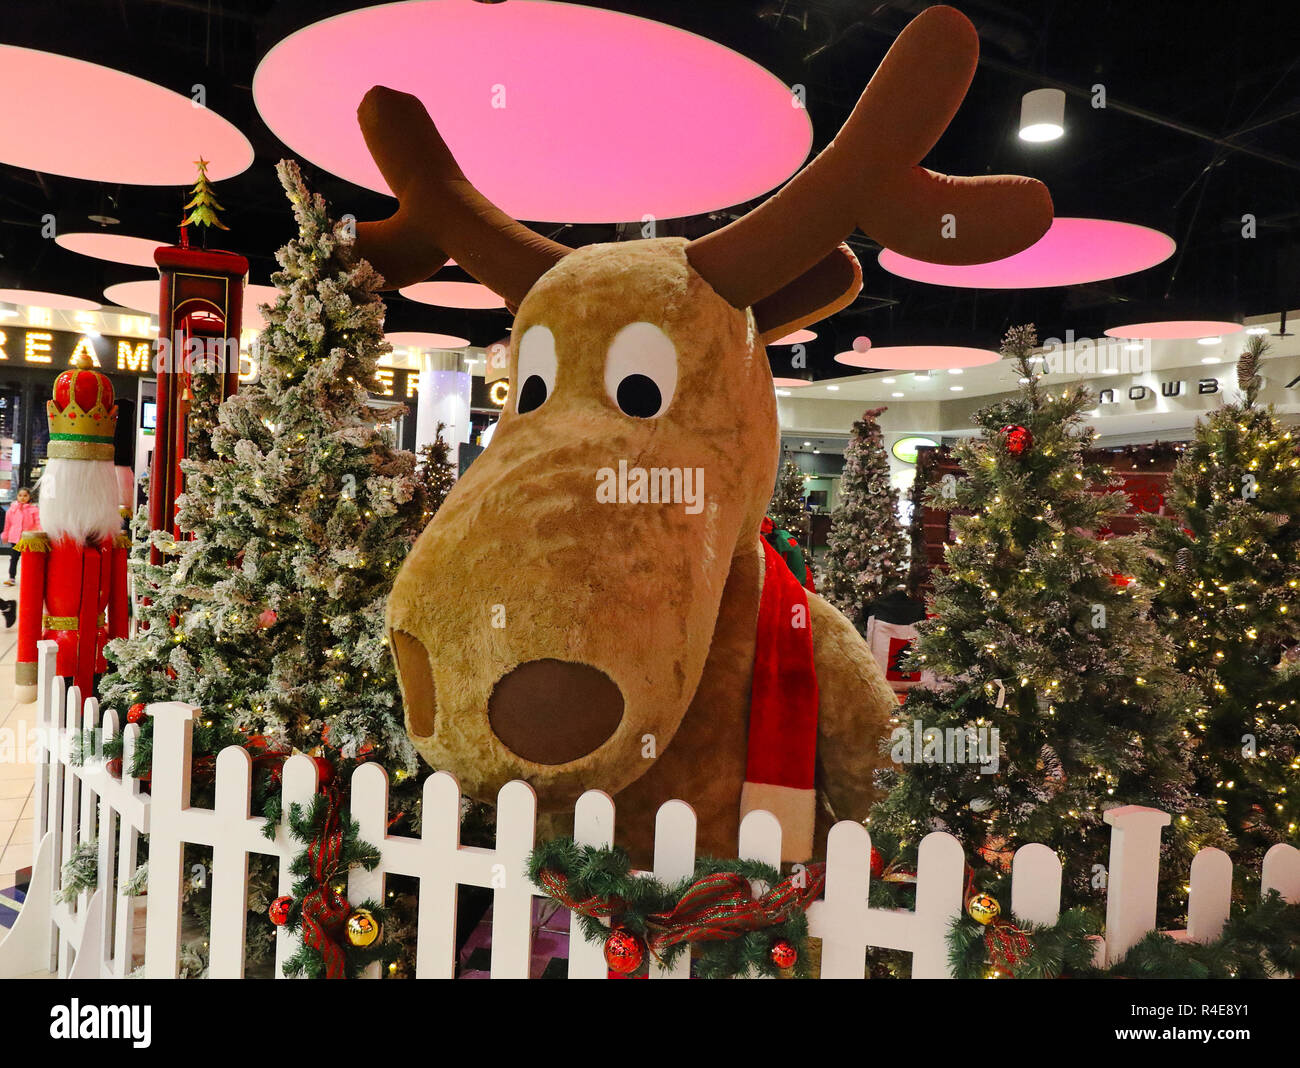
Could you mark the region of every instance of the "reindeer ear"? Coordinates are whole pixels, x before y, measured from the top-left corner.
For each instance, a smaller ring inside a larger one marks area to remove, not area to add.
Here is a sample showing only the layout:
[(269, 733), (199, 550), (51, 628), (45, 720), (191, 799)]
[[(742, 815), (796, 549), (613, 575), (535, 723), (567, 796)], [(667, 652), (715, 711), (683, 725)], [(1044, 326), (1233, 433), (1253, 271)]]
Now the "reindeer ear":
[(811, 268), (773, 293), (758, 301), (753, 307), (756, 323), (765, 344), (769, 344), (790, 332), (823, 319), (844, 308), (856, 298), (862, 287), (862, 272), (858, 260), (846, 244), (841, 243), (834, 251), (820, 260)]

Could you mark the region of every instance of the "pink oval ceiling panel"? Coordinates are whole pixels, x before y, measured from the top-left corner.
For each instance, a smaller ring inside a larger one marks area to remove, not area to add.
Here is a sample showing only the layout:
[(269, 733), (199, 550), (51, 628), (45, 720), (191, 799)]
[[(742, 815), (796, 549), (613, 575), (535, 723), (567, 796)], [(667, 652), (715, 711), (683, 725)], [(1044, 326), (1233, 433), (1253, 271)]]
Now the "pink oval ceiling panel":
[(424, 349), (457, 349), (467, 347), (470, 343), (468, 339), (438, 333), (409, 331), (386, 334), (385, 339), (394, 347), (408, 347)]
[(158, 314), (160, 302), (159, 280), (143, 280), (113, 284), (104, 289), (104, 296), (108, 304), (154, 315)]
[(1106, 336), (1122, 339), (1155, 340), (1188, 340), (1239, 333), (1244, 329), (1242, 324), (1229, 321), (1203, 320), (1168, 320), (1153, 322), (1132, 324), (1110, 328), (1105, 331)]
[(892, 274), (915, 281), (960, 288), (1025, 289), (1083, 284), (1135, 273), (1161, 263), (1175, 251), (1176, 243), (1165, 233), (1143, 226), (1111, 220), (1057, 217), (1041, 240), (1018, 254), (988, 263), (963, 266), (941, 265), (913, 259), (884, 248), (878, 257), (880, 265)]
[[(110, 304), (153, 315), (158, 314), (160, 303), (160, 282), (155, 279), (117, 283), (104, 289), (104, 296)], [(251, 285), (244, 286), (242, 327), (259, 329), (265, 326), (265, 321), (258, 310), (258, 305), (273, 304), (279, 299), (280, 292), (275, 286)]]
[(208, 175), (214, 182), (240, 173), (252, 165), (253, 149), (247, 138), (233, 125), (206, 107), (196, 107), (190, 97), (121, 71), (50, 52), (0, 44), (0, 99), (24, 104), (0, 108), (0, 162), (23, 169), (112, 184), (189, 186), (196, 179), (195, 161), (201, 157), (209, 161)]
[(772, 345), (791, 345), (799, 343), (806, 343), (816, 339), (818, 333), (806, 328), (801, 328), (770, 343)]
[(776, 387), (793, 389), (807, 387), (815, 384), (809, 380), (780, 377), (773, 377), (773, 382)]
[(72, 252), (101, 260), (135, 266), (156, 267), (153, 253), (157, 248), (165, 246), (167, 242), (115, 233), (95, 231), (61, 233), (55, 237), (56, 244)]
[(81, 311), (97, 311), (101, 306), (98, 302), (75, 296), (48, 292), (19, 289), (0, 289), (0, 302), (58, 310)]
[(505, 308), (505, 300), (480, 283), (457, 281), (425, 281), (399, 289), (400, 294), (416, 302), (444, 307), (476, 310)]
[(997, 362), (1001, 358), (999, 352), (970, 347), (926, 345), (873, 347), (866, 353), (849, 350), (835, 355), (835, 361), (849, 366), (874, 369), (910, 371), (974, 367)]
[(469, 180), (507, 213), (519, 219), (593, 223), (688, 216), (745, 202), (779, 185), (804, 162), (812, 143), (811, 122), (786, 85), (753, 61), (706, 38), (648, 19), (574, 4), (524, 0), (493, 4), (465, 0), (421, 0), (362, 8), (312, 24), (279, 42), (264, 57), (252, 82), (255, 104), (268, 126), (294, 153), (358, 185), (386, 193), (388, 188), (367, 150), (355, 117), (363, 95), (377, 83), (422, 99)]

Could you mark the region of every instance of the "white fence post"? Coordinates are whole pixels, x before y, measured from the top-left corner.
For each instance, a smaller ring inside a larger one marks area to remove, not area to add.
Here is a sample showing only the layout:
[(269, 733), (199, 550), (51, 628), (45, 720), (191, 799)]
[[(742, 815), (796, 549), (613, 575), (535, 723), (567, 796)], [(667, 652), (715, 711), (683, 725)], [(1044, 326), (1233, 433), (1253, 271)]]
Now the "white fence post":
[[(574, 824), (574, 840), (577, 845), (601, 848), (612, 846), (614, 838), (615, 810), (613, 799), (604, 791), (588, 790), (580, 796), (575, 807)], [(571, 912), (570, 921), (568, 978), (605, 979), (607, 974), (603, 943), (596, 940), (587, 940), (583, 933), (580, 918), (576, 912)], [(656, 836), (656, 852), (660, 844)]]
[(1118, 961), (1139, 941), (1156, 926), (1160, 838), (1161, 829), (1170, 823), (1170, 814), (1148, 807), (1132, 805), (1112, 808), (1104, 812), (1104, 820), (1113, 827), (1108, 870), (1105, 943), (1106, 963), (1113, 964)]
[(422, 796), (422, 836), (415, 857), (416, 865), (406, 873), (418, 876), (420, 881), (417, 928), (416, 977), (450, 979), (455, 975), (456, 931), (455, 919), (458, 900), (458, 854), (460, 847), (460, 787), (454, 776), (439, 771), (425, 781)]
[[(350, 802), (350, 816), (357, 823), (359, 838), (383, 851), (387, 841), (389, 781), (386, 770), (378, 763), (366, 763), (355, 770), (351, 781)], [(373, 899), (382, 906), (385, 900), (386, 880), (383, 862), (370, 872), (360, 867), (352, 869), (348, 876), (347, 900), (355, 907), (367, 899)], [(364, 972), (363, 978), (380, 978), (380, 962), (372, 962)]]
[(154, 720), (151, 771), (151, 808), (146, 929), (145, 978), (177, 978), (179, 973), (179, 960), (184, 842), (183, 819), (190, 806), (193, 716), (198, 709), (181, 703), (169, 702), (149, 706), (147, 710)]
[[(318, 769), (313, 761), (303, 754), (295, 754), (286, 760), (281, 771), (282, 799), (281, 819), (275, 835), (275, 851), (279, 853), (278, 895), (291, 894), (294, 878), (289, 870), (297, 848), (290, 832), (290, 820), (293, 805), (309, 806), (317, 790)], [(281, 926), (277, 929), (274, 968), (274, 978), (284, 978), (283, 964), (301, 948), (301, 936)]]
[(1300, 903), (1300, 849), (1284, 843), (1277, 843), (1268, 850), (1264, 857), (1261, 870), (1261, 890), (1265, 895), (1271, 890), (1276, 890), (1283, 899), (1290, 903)]
[(528, 978), (530, 973), (531, 949), (532, 885), (526, 874), (528, 856), (535, 845), (536, 795), (531, 786), (518, 780), (505, 783), (498, 795), (495, 859), (502, 877), (500, 886), (489, 883), (494, 888), (490, 974), (492, 978)]
[(1053, 849), (1040, 843), (1029, 843), (1016, 850), (1012, 863), (1011, 911), (1016, 920), (1039, 925), (1054, 925), (1059, 919), (1062, 884), (1062, 863)]
[(963, 879), (965, 864), (964, 851), (955, 837), (942, 832), (932, 832), (923, 839), (918, 850), (918, 860), (912, 978), (950, 978), (947, 937), (953, 920), (962, 914)]
[(1190, 866), (1187, 939), (1196, 942), (1210, 942), (1219, 939), (1229, 916), (1231, 900), (1233, 864), (1225, 851), (1215, 848), (1207, 848), (1197, 852)]
[[(653, 874), (663, 883), (671, 885), (692, 875), (695, 869), (697, 824), (696, 815), (691, 805), (679, 800), (671, 800), (661, 805), (656, 814)], [(650, 979), (688, 979), (690, 975), (690, 952), (684, 951), (670, 968), (661, 967), (652, 959), (649, 974)], [(613, 807), (611, 802), (610, 828), (612, 833)]]
[(826, 979), (855, 979), (864, 977), (866, 951), (869, 945), (867, 907), (870, 882), (871, 836), (862, 824), (842, 820), (829, 830), (827, 842), (826, 879), (823, 900), (813, 903), (809, 911), (809, 932), (822, 940), (820, 977)]

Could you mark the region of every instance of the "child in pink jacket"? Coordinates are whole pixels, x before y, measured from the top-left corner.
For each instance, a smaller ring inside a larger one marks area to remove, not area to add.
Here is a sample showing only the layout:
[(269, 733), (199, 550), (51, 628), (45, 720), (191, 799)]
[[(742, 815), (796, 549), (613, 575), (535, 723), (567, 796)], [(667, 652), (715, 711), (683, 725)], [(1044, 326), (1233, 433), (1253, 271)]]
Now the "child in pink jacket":
[(15, 502), (9, 507), (5, 519), (2, 538), (9, 547), (7, 551), (10, 556), (8, 579), (4, 582), (4, 586), (13, 586), (20, 554), (14, 547), (25, 531), (39, 529), (40, 523), (38, 506), (31, 502), (30, 490), (25, 487), (18, 490)]

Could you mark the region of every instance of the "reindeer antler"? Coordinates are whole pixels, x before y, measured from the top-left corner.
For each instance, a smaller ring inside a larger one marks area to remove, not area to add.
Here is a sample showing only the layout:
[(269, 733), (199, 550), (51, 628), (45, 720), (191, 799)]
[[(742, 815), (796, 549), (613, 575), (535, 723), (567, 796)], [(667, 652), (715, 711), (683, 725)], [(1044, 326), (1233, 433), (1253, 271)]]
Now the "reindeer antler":
[(452, 257), (475, 278), (505, 299), (513, 311), (539, 276), (571, 251), (510, 218), (475, 189), (460, 169), (421, 101), (414, 96), (377, 85), (366, 93), (357, 112), (368, 149), (400, 204), (398, 212), (385, 221), (358, 224), (358, 248), (393, 288), (424, 280)]
[(931, 7), (915, 18), (893, 44), (838, 136), (778, 193), (744, 217), (688, 245), (687, 255), (695, 269), (735, 308), (754, 306), (820, 263), (857, 227), (885, 246), (906, 255), (938, 263), (967, 264), (1001, 259), (1028, 247), (1045, 233), (1053, 217), (1050, 195), (1042, 183), (1021, 176), (950, 177), (919, 167), (919, 162), (939, 139), (965, 95), (978, 63), (978, 35), (969, 20), (951, 7)]

